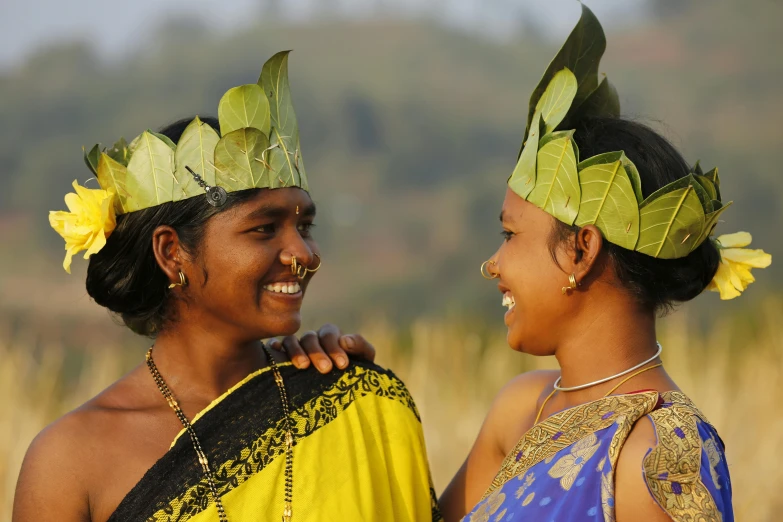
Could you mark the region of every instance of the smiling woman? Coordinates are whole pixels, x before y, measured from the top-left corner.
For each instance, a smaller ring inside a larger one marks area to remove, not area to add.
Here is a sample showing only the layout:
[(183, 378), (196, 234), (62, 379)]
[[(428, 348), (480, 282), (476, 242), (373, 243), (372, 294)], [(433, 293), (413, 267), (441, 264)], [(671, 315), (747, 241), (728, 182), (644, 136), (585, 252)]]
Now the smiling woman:
[[(642, 124), (621, 119), (618, 94), (598, 68), (606, 43), (602, 27), (590, 10), (582, 5), (582, 17), (531, 96), (526, 131), (517, 165), (509, 179), (501, 215), (504, 239), (496, 253), (480, 267), (485, 278), (496, 279), (506, 311), (507, 341), (512, 349), (537, 356), (554, 355), (561, 371), (532, 372), (518, 376), (497, 396), (470, 454), (440, 499), (446, 520), (473, 522), (547, 520), (623, 522), (634, 521), (733, 521), (731, 481), (723, 443), (714, 427), (668, 375), (660, 358), (663, 349), (656, 339), (656, 316), (678, 303), (689, 301), (708, 289), (719, 291), (723, 299), (735, 297), (753, 281), (749, 268), (768, 266), (772, 259), (762, 251), (728, 252), (732, 246), (748, 246), (749, 234), (710, 238), (728, 204), (723, 202), (717, 168), (704, 173), (698, 163), (691, 167), (664, 138)], [(730, 266), (742, 258), (745, 267)]]
[[(66, 240), (66, 270), (74, 253), (84, 249), (89, 260), (86, 290), (95, 301), (118, 315), (132, 331), (153, 339), (144, 362), (100, 394), (46, 428), (30, 446), (20, 474), (14, 508), (14, 521), (191, 521), (342, 520), (415, 521), (440, 519), (431, 486), (419, 415), (404, 385), (390, 372), (368, 362), (321, 374), (313, 368), (301, 371), (275, 356), (259, 339), (295, 334), (301, 326), (301, 306), (309, 282), (322, 263), (311, 231), (316, 210), (309, 193), (287, 81), (287, 53), (279, 53), (266, 63), (258, 83), (230, 89), (219, 103), (219, 117), (176, 121), (159, 132), (146, 131), (129, 145), (122, 140), (103, 153), (97, 145), (85, 158), (102, 188), (90, 190), (75, 184), (76, 192), (65, 197), (70, 212), (52, 212), (51, 224)], [(340, 333), (334, 327), (323, 328), (320, 343), (336, 347)], [(301, 344), (313, 343), (313, 336), (305, 336)]]

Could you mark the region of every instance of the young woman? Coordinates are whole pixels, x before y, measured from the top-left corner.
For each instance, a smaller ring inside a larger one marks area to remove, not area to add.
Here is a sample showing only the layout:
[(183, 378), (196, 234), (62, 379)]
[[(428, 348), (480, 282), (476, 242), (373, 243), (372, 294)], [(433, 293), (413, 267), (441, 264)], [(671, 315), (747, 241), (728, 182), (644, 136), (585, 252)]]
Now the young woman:
[[(13, 521), (184, 521), (351, 520), (414, 521), (439, 519), (432, 491), (418, 412), (405, 387), (394, 375), (372, 364), (360, 363), (345, 371), (301, 371), (273, 356), (258, 339), (294, 334), (300, 327), (300, 309), (307, 285), (322, 263), (311, 230), (316, 211), (309, 195), (287, 80), (287, 53), (280, 53), (265, 64), (259, 83), (230, 89), (220, 102), (218, 119), (181, 120), (157, 133), (147, 131), (128, 146), (122, 141), (102, 154), (97, 147), (85, 156), (101, 187), (89, 190), (74, 183), (76, 193), (65, 196), (70, 212), (52, 212), (51, 223), (66, 240), (66, 270), (74, 253), (84, 249), (89, 260), (87, 291), (96, 302), (119, 315), (132, 331), (154, 338), (152, 346), (136, 368), (99, 395), (46, 428), (31, 445), (19, 477), (13, 515)], [(339, 332), (326, 327), (320, 341), (331, 353), (336, 350)], [(361, 337), (340, 338), (343, 347), (364, 347)], [(308, 334), (302, 344), (318, 339)]]
[(531, 99), (526, 140), (503, 203), (501, 218), (505, 239), (495, 254), (481, 267), (483, 276), (496, 280), (507, 310), (508, 344), (515, 350), (533, 355), (555, 355), (561, 370), (533, 372), (518, 376), (499, 392), (470, 453), (440, 499), (445, 521), (497, 522), (534, 521), (733, 521), (730, 479), (722, 442), (713, 426), (669, 377), (660, 359), (663, 348), (656, 342), (656, 317), (675, 304), (693, 299), (707, 289), (719, 290), (722, 298), (733, 298), (753, 280), (749, 268), (769, 266), (770, 255), (740, 248), (750, 243), (749, 233), (709, 238), (723, 208), (717, 170), (705, 173), (697, 166), (691, 168), (666, 140), (642, 124), (620, 119), (618, 95), (605, 79), (599, 82), (598, 65), (606, 44), (598, 19), (583, 5), (583, 17), (550, 66)]

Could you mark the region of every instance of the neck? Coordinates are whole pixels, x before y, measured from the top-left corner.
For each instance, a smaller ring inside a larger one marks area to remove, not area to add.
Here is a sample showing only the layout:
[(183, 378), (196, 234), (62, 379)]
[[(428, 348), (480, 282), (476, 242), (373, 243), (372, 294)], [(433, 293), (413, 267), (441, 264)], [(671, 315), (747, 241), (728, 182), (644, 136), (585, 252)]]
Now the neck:
[[(605, 378), (625, 371), (652, 357), (657, 351), (654, 314), (624, 300), (612, 300), (599, 303), (586, 303), (580, 315), (570, 324), (565, 340), (560, 343), (555, 354), (561, 369), (561, 387), (574, 387)], [(582, 390), (567, 392), (568, 400), (579, 403), (600, 398), (622, 380), (623, 376)], [(639, 386), (642, 381), (650, 382), (651, 373), (666, 376), (661, 367), (628, 381), (617, 392), (625, 392), (650, 386)], [(660, 362), (657, 358), (650, 365)]]
[(180, 322), (159, 335), (155, 342), (152, 355), (160, 373), (177, 398), (182, 401), (207, 404), (224, 393), (252, 372), (266, 365), (266, 359), (260, 341), (244, 342), (231, 341), (212, 331), (196, 326), (185, 326)]

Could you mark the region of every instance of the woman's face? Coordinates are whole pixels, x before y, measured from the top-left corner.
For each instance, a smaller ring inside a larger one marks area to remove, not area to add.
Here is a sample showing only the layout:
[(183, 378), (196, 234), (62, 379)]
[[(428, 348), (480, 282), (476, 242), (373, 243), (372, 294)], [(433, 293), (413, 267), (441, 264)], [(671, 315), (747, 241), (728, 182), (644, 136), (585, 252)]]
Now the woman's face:
[(190, 267), (187, 305), (189, 312), (198, 309), (197, 317), (206, 322), (205, 328), (219, 329), (237, 338), (251, 340), (295, 333), (301, 325), (300, 311), (304, 293), (312, 273), (302, 280), (292, 273), (291, 266), (292, 256), (302, 266), (314, 268), (319, 264), (317, 245), (311, 235), (315, 211), (315, 207), (309, 195), (298, 187), (259, 191), (255, 196), (231, 209), (216, 215), (207, 222), (202, 245), (199, 254)]
[[(514, 350), (537, 355), (552, 355), (566, 325), (571, 306), (568, 294), (563, 296), (561, 288), (568, 285), (568, 274), (553, 261), (549, 246), (549, 241), (555, 218), (507, 189), (501, 215), (504, 237), (503, 243), (491, 259), (495, 264), (488, 267), (491, 272), (498, 275), (498, 286), (503, 296), (504, 305), (508, 308), (504, 320), (508, 328), (507, 341)], [(563, 267), (567, 267), (567, 259), (563, 256)]]

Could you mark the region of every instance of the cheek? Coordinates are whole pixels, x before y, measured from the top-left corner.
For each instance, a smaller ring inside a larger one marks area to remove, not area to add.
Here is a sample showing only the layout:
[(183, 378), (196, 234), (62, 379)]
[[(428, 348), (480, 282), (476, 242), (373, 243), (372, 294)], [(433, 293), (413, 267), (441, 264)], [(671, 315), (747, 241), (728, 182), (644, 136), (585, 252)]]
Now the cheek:
[(273, 249), (267, 249), (255, 242), (243, 238), (222, 246), (222, 248), (214, 248), (205, 253), (204, 259), (207, 275), (207, 281), (203, 289), (218, 301), (239, 304), (246, 307), (245, 296), (255, 295), (256, 288), (268, 275), (274, 264), (275, 257)]
[(538, 304), (557, 288), (557, 279), (559, 271), (552, 260), (548, 250), (536, 248), (509, 248), (504, 252), (503, 267), (503, 280), (510, 286), (518, 305), (522, 303), (535, 308)]

